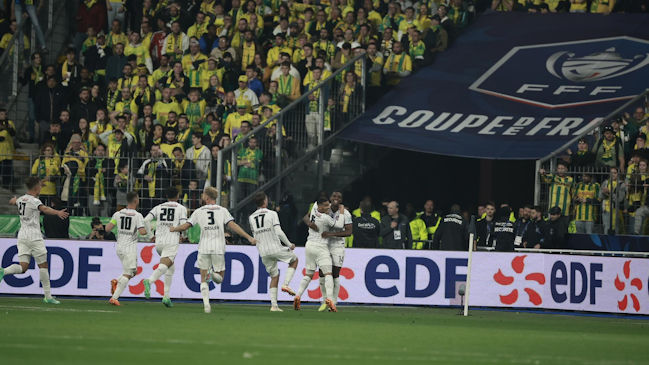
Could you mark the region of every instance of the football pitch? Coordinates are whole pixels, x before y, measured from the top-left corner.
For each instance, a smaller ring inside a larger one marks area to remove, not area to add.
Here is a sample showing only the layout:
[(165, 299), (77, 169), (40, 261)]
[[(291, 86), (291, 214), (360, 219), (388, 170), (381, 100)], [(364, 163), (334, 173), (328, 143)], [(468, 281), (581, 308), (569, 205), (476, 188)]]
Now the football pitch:
[(319, 313), (316, 306), (304, 305), (300, 312), (293, 311), (290, 305), (280, 303), (284, 313), (270, 313), (267, 305), (212, 302), (212, 314), (204, 314), (202, 303), (175, 303), (174, 308), (166, 308), (157, 301), (123, 301), (121, 307), (111, 307), (103, 300), (62, 299), (59, 306), (45, 305), (35, 298), (0, 297), (0, 356), (3, 364), (123, 364), (174, 363), (186, 365), (193, 363), (305, 364), (309, 363), (382, 364), (409, 363), (472, 364), (632, 364), (649, 363), (649, 319), (637, 319), (496, 311), (474, 310), (468, 318), (457, 315), (458, 309), (437, 308), (340, 306), (338, 313)]

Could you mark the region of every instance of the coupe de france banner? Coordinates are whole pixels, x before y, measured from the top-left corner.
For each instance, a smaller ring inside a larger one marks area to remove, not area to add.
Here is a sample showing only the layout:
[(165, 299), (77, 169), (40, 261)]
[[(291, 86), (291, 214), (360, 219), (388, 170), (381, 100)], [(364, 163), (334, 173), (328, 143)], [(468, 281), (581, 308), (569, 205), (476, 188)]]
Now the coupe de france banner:
[(606, 16), (595, 14), (529, 14), (485, 13), (450, 48), (437, 56), (434, 63), (406, 78), (394, 89), (385, 95), (342, 134), (344, 139), (434, 154), (493, 159), (537, 159), (545, 156), (600, 122), (602, 118), (649, 88), (649, 14), (613, 14)]
[[(571, 310), (649, 315), (649, 259), (533, 254), (476, 252), (473, 257), (469, 304), (476, 306)], [(467, 280), (467, 252), (347, 249), (344, 266), (341, 271), (340, 303), (429, 305), (444, 306), (459, 305), (462, 299), (457, 291)], [(93, 296), (110, 297), (110, 280), (121, 276), (122, 266), (115, 252), (114, 242), (47, 240), (46, 245), (48, 250), (52, 291), (53, 295)], [(226, 274), (221, 285), (210, 284), (210, 297), (214, 299), (267, 301), (269, 278), (255, 248), (251, 246), (228, 246), (226, 253)], [(173, 299), (200, 299), (200, 274), (196, 267), (197, 245), (182, 244), (175, 261), (174, 279), (170, 294)], [(142, 280), (149, 277), (160, 259), (152, 243), (139, 243), (137, 274), (123, 293), (124, 297), (143, 297), (144, 288)], [(0, 286), (0, 294), (42, 294), (37, 270), (31, 270), (24, 274), (5, 276)], [(17, 261), (17, 248), (14, 239), (0, 239), (0, 264), (5, 267)], [(322, 297), (316, 275), (302, 297), (303, 301), (319, 301)], [(301, 263), (290, 285), (296, 290), (304, 271), (304, 248), (297, 248), (296, 253)], [(164, 285), (161, 280), (152, 284), (152, 298), (162, 297)], [(286, 293), (279, 293), (279, 301), (293, 300)], [(280, 263), (280, 280), (284, 277), (285, 265)]]

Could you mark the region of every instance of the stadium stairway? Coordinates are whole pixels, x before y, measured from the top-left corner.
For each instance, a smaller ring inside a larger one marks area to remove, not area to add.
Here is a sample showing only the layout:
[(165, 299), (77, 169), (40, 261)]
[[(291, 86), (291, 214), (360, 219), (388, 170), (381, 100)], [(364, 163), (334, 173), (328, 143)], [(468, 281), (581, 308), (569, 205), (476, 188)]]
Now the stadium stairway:
[[(323, 161), (323, 188), (330, 193), (332, 189), (344, 191), (367, 171), (372, 168), (381, 160), (380, 156), (386, 152), (372, 146), (359, 144), (353, 145), (341, 141), (332, 148), (330, 158)], [(299, 212), (312, 203), (320, 192), (314, 178), (317, 174), (317, 160), (311, 162), (289, 176), (285, 183), (294, 196), (294, 200)], [(350, 211), (356, 208), (349, 206)], [(373, 158), (364, 158), (371, 155)], [(372, 153), (367, 153), (369, 148)], [(302, 216), (298, 214), (300, 221)]]

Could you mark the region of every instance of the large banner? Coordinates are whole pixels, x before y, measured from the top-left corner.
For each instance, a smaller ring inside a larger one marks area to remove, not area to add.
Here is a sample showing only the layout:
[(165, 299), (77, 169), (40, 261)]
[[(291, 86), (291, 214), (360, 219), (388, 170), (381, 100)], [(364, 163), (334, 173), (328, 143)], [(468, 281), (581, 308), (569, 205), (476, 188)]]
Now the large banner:
[(393, 90), (385, 95), (360, 118), (343, 132), (343, 137), (351, 140), (429, 153), (480, 158), (509, 159), (536, 159), (547, 155), (590, 127), (630, 99), (649, 89), (649, 14), (550, 14), (492, 13), (482, 14), (449, 50), (438, 55), (434, 63), (406, 78)]
[[(470, 303), (475, 306), (541, 308), (635, 314), (649, 314), (649, 260), (605, 257), (477, 252), (473, 257)], [(458, 288), (466, 282), (467, 252), (347, 249), (344, 267), (341, 271), (341, 287), (339, 298), (341, 302), (376, 304), (436, 305), (444, 306), (461, 304)], [(115, 253), (114, 242), (47, 240), (50, 263), (52, 294), (57, 295), (94, 296), (110, 296), (110, 279), (119, 277), (122, 272), (121, 264)], [(269, 278), (254, 246), (228, 246), (226, 254), (226, 274), (221, 285), (211, 286), (211, 299), (268, 301)], [(171, 298), (200, 299), (200, 275), (196, 266), (197, 246), (181, 245), (176, 258), (174, 280), (171, 291)], [(144, 289), (142, 282), (156, 267), (159, 257), (152, 244), (140, 243), (138, 247), (138, 270), (122, 296), (142, 298)], [(42, 294), (36, 269), (23, 274), (6, 276), (0, 285), (0, 293), (25, 294)], [(17, 260), (17, 248), (13, 239), (0, 239), (0, 263), (4, 268)], [(318, 301), (322, 298), (316, 276), (301, 299), (305, 301)], [(300, 260), (298, 271), (291, 284), (296, 290), (304, 269), (304, 248), (297, 248), (296, 252)], [(163, 293), (163, 281), (153, 284), (152, 296), (159, 299)], [(290, 301), (292, 297), (280, 292), (279, 300)], [(280, 265), (282, 280), (285, 266)]]

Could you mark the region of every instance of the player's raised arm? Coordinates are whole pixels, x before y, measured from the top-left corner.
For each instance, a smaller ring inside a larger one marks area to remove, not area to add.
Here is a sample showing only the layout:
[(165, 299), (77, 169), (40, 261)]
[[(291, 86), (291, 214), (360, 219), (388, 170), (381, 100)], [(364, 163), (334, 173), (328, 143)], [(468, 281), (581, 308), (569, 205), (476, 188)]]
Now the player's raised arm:
[(57, 216), (61, 219), (65, 219), (69, 216), (69, 212), (68, 214), (67, 209), (58, 210), (48, 207), (44, 205), (40, 205), (38, 209), (43, 213), (49, 215), (53, 215)]
[(286, 235), (283, 231), (279, 222), (279, 217), (278, 219), (277, 213), (274, 213), (274, 220), (275, 218), (274, 226), (274, 230), (276, 234), (280, 240), (284, 245), (289, 247), (291, 250), (295, 248), (295, 245), (291, 243), (287, 236)]
[(256, 239), (251, 236), (246, 232), (236, 223), (233, 220), (227, 223), (227, 227), (235, 233), (243, 237), (248, 240), (250, 244), (255, 245), (256, 245), (257, 241)]
[(16, 205), (17, 197), (15, 196), (11, 198), (8, 203), (9, 205), (14, 206)]
[(315, 224), (315, 223), (311, 221), (311, 214), (309, 211), (303, 218), (303, 222), (311, 229), (317, 232), (318, 232), (318, 228)]

